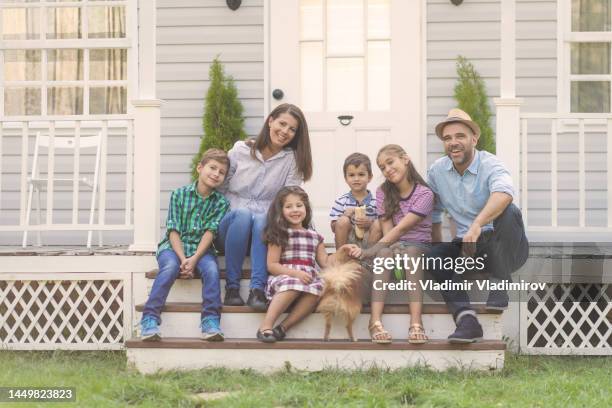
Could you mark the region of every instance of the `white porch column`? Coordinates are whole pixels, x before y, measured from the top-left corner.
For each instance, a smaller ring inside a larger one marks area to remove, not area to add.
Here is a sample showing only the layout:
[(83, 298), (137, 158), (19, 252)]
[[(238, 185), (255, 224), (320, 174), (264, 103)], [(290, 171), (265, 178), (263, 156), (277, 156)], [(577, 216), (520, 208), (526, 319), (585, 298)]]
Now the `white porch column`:
[[(516, 71), (516, 5), (515, 0), (501, 0), (501, 40), (500, 47), (501, 51), (500, 66), (500, 97), (493, 100), (496, 106), (496, 148), (497, 156), (505, 163), (512, 175), (515, 190), (518, 194), (520, 167), (520, 106), (523, 100), (516, 97), (515, 85)], [(520, 201), (516, 200), (517, 206)]]
[(156, 98), (156, 0), (139, 0), (138, 17), (138, 98), (132, 101), (135, 119), (134, 164), (134, 240), (129, 249), (135, 251), (155, 251), (159, 239), (160, 199), (160, 114), (161, 101)]

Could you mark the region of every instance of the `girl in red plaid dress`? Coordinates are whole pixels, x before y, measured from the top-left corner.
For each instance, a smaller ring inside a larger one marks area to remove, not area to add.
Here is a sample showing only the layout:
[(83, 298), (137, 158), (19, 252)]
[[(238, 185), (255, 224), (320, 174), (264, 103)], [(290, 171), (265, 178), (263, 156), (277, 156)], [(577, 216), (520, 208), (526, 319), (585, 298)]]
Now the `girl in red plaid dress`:
[[(312, 216), (312, 210), (306, 193), (301, 187), (291, 186), (280, 189), (270, 207), (264, 237), (268, 245), (267, 264), (269, 274), (266, 295), (270, 302), (266, 315), (257, 332), (257, 337), (260, 341), (269, 343), (284, 339), (287, 330), (306, 317), (315, 309), (323, 289), (323, 283), (318, 276), (316, 264), (324, 267), (335, 257), (326, 253), (322, 236), (315, 231), (309, 228)], [(360, 256), (360, 249), (355, 245), (345, 245), (338, 249), (354, 257)], [(274, 324), (280, 315), (294, 302), (294, 306), (283, 322), (273, 328)]]

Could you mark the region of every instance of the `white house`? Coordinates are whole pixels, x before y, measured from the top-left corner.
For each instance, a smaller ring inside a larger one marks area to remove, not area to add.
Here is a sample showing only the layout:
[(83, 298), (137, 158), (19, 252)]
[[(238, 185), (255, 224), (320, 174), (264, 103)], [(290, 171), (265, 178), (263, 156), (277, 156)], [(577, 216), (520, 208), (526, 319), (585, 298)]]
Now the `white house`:
[[(202, 134), (201, 121), (210, 63), (217, 55), (235, 80), (245, 112), (247, 134), (257, 135), (267, 111), (280, 102), (293, 102), (305, 110), (313, 146), (314, 177), (306, 186), (315, 204), (315, 224), (327, 226), (326, 216), (333, 198), (346, 189), (340, 168), (345, 155), (359, 150), (373, 156), (383, 144), (394, 142), (405, 147), (422, 173), (442, 152), (432, 128), (454, 105), (455, 64), (458, 54), (469, 58), (485, 80), (494, 105), (497, 153), (511, 169), (531, 242), (612, 241), (612, 113), (612, 5), (610, 0), (246, 0), (234, 11), (222, 0), (85, 0), (75, 1), (1, 0), (0, 5), (0, 94), (0, 244), (4, 246), (0, 269), (0, 341), (11, 348), (120, 347), (131, 336), (132, 308), (146, 297), (144, 272), (156, 268), (153, 253), (165, 218), (169, 192), (188, 181), (189, 164)], [(526, 301), (506, 313), (506, 332), (524, 351), (576, 349), (575, 335), (595, 353), (611, 353), (610, 303), (591, 311), (599, 317), (585, 333), (580, 332), (580, 321), (573, 319), (572, 329), (560, 334), (566, 322), (551, 318), (528, 330), (528, 325), (542, 309), (529, 309)], [(40, 197), (32, 193), (32, 208), (39, 202), (42, 211), (28, 211), (29, 181), (37, 135), (48, 137), (51, 145), (70, 135), (78, 145), (99, 134), (101, 142), (99, 162), (94, 148), (81, 151), (40, 148), (40, 179), (78, 179), (67, 183), (42, 181)], [(602, 281), (574, 271), (570, 281), (555, 275), (551, 287), (570, 288), (562, 282), (580, 283), (583, 292)], [(77, 310), (68, 316), (44, 311), (48, 304), (34, 301), (42, 296)], [(93, 243), (115, 246), (83, 255), (88, 231), (93, 229)], [(609, 251), (588, 246), (587, 253), (600, 256), (603, 270), (610, 271)], [(97, 180), (97, 197), (78, 185), (82, 176)], [(549, 332), (543, 344), (533, 334), (556, 329), (561, 340)], [(28, 231), (28, 250), (20, 250), (24, 231)], [(610, 299), (608, 284), (596, 288)], [(64, 319), (62, 327), (46, 321)], [(40, 230), (42, 247), (34, 246)], [(77, 322), (93, 318), (90, 326)], [(371, 189), (381, 180), (376, 173)], [(98, 301), (104, 310), (93, 312)], [(92, 201), (96, 212), (90, 223)], [(543, 311), (550, 317), (559, 309)], [(36, 285), (48, 279), (59, 282)], [(45, 335), (50, 326), (59, 330)]]

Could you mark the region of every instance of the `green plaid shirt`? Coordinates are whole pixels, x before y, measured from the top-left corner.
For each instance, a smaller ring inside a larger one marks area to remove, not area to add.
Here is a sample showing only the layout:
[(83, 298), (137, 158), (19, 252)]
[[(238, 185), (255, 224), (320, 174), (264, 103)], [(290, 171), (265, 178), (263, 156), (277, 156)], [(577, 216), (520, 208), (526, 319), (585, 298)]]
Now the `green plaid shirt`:
[(173, 230), (178, 232), (183, 245), (185, 256), (189, 257), (194, 254), (206, 230), (216, 234), (220, 222), (229, 208), (229, 202), (221, 193), (214, 191), (207, 197), (203, 199), (198, 193), (196, 188), (197, 182), (175, 189), (171, 194), (166, 225), (167, 233), (158, 246), (157, 254), (166, 249), (172, 249), (169, 239), (169, 233)]

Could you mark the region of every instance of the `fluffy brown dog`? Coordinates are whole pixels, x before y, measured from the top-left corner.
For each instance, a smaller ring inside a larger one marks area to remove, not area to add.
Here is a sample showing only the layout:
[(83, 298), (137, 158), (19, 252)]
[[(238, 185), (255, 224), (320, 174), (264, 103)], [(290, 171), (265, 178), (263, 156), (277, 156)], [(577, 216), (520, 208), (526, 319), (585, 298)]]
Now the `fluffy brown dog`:
[(325, 319), (325, 325), (324, 340), (328, 341), (333, 316), (342, 316), (346, 322), (346, 327), (350, 340), (357, 341), (352, 329), (353, 323), (356, 317), (360, 314), (362, 303), (360, 290), (361, 284), (362, 269), (359, 263), (353, 260), (341, 259), (338, 256), (335, 263), (322, 271), (320, 276), (324, 283), (324, 289), (317, 310), (322, 313)]

